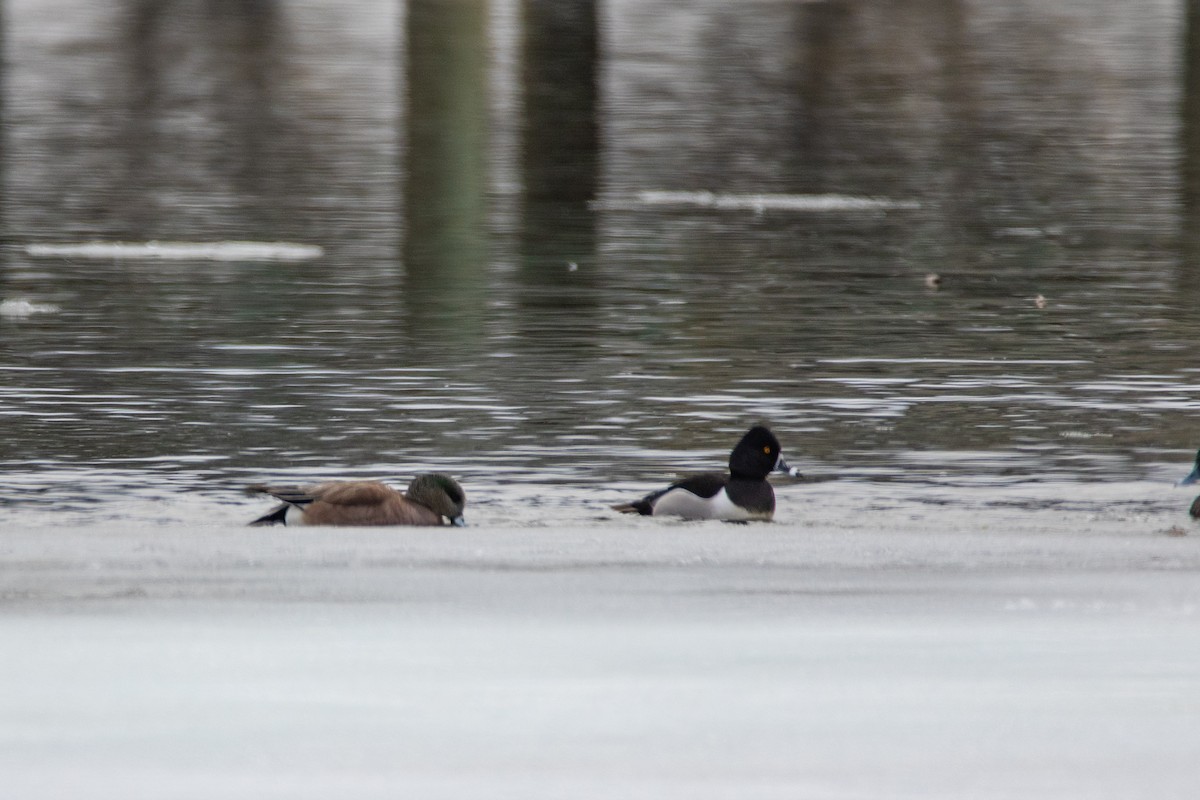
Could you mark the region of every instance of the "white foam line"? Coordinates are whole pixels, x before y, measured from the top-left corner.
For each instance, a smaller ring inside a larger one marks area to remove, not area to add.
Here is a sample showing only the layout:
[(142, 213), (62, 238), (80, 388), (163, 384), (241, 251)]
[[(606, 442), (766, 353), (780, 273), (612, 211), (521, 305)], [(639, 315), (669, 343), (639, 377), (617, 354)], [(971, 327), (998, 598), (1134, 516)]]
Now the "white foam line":
[(817, 363), (840, 364), (880, 363), (889, 364), (952, 364), (985, 365), (1067, 365), (1092, 364), (1087, 360), (1057, 359), (967, 359), (945, 358), (887, 358), (865, 357), (817, 359)]
[(35, 303), (22, 298), (6, 299), (0, 303), (0, 316), (11, 317), (26, 317), (38, 314), (50, 314), (58, 312), (61, 308), (52, 304)]
[(86, 259), (194, 260), (221, 261), (279, 261), (292, 262), (310, 260), (321, 257), (324, 251), (320, 246), (280, 242), (227, 241), (221, 242), (113, 242), (93, 241), (77, 243), (31, 244), (25, 247), (26, 254), (32, 257), (68, 257)]
[(749, 210), (757, 212), (771, 210), (817, 212), (873, 210), (909, 210), (921, 208), (917, 201), (830, 194), (732, 194), (703, 191), (643, 191), (629, 197), (597, 202), (596, 206), (604, 208), (653, 207), (689, 207), (722, 210)]

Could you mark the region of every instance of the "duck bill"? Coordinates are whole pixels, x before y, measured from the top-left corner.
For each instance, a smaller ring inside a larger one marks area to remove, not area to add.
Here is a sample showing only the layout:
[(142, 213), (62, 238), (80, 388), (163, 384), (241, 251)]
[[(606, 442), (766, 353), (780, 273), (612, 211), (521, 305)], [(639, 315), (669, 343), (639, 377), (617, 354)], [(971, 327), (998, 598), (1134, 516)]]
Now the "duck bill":
[(1178, 486), (1184, 486), (1194, 484), (1200, 481), (1200, 464), (1191, 471), (1191, 473), (1176, 484)]
[(450, 519), (450, 525), (457, 527), (465, 527), (466, 523), (463, 516), (458, 516)]
[(803, 477), (798, 468), (790, 467), (785, 460), (781, 456), (777, 461), (774, 471), (782, 473), (792, 477), (801, 478)]

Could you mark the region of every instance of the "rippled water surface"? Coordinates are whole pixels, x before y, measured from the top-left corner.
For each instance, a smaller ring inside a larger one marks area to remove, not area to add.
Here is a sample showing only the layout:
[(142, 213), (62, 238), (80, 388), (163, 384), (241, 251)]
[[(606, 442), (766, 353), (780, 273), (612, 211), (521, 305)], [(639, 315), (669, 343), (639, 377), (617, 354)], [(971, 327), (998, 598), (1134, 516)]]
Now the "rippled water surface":
[[(507, 504), (602, 507), (604, 502), (686, 470), (719, 466), (742, 429), (766, 420), (810, 479), (962, 488), (1050, 483), (1168, 481), (1182, 476), (1199, 442), (1200, 340), (1197, 190), (1200, 155), (1196, 40), (1178, 2), (987, 3), (923, 0), (893, 3), (501, 2), (202, 3), (124, 4), (22, 0), (5, 4), (0, 294), (0, 515), (17, 519), (54, 510), (107, 518), (169, 518), (206, 500), (245, 505), (236, 488), (249, 480), (359, 475), (400, 479), (433, 466), (459, 474), (477, 506), (498, 515)], [(797, 499), (822, 484), (781, 488)]]

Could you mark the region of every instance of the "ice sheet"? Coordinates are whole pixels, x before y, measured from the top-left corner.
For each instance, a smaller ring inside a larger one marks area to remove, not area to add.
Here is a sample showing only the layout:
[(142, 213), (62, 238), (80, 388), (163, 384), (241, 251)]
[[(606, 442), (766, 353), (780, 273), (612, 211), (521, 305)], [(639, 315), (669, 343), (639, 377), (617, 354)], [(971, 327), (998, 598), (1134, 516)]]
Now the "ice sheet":
[(225, 525), (98, 525), (73, 530), (14, 529), (3, 535), (0, 687), (0, 774), (11, 797), (170, 798), (486, 797), (771, 798), (1184, 798), (1194, 794), (1200, 723), (1200, 539), (1137, 523), (1055, 533), (1040, 527), (978, 531), (899, 525), (893, 529), (646, 523), (421, 530), (247, 529)]

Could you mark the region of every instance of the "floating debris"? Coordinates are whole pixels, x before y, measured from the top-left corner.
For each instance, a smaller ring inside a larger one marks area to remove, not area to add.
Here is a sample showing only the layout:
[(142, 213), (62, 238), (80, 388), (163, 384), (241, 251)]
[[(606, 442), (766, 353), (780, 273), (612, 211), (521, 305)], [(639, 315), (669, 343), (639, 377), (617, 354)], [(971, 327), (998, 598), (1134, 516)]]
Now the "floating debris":
[(222, 242), (113, 242), (93, 241), (76, 243), (32, 244), (25, 246), (25, 253), (32, 257), (64, 257), (95, 260), (126, 259), (147, 260), (260, 261), (293, 262), (311, 260), (321, 257), (325, 252), (321, 246), (281, 242), (226, 241)]
[(924, 279), (925, 286), (930, 289), (935, 290), (940, 288), (942, 280), (940, 275), (936, 273), (928, 273)]
[(770, 210), (777, 211), (820, 212), (894, 210), (914, 210), (921, 207), (917, 201), (832, 194), (735, 194), (704, 191), (643, 191), (629, 196), (619, 196), (594, 201), (591, 207), (606, 209), (631, 209), (651, 207), (670, 207), (762, 212)]
[(1040, 294), (1034, 298), (1034, 304), (1038, 309), (1042, 309), (1046, 308), (1047, 302), (1046, 298)]
[(27, 317), (39, 314), (51, 314), (60, 311), (59, 307), (53, 304), (37, 303), (21, 298), (0, 300), (0, 316), (11, 317)]

